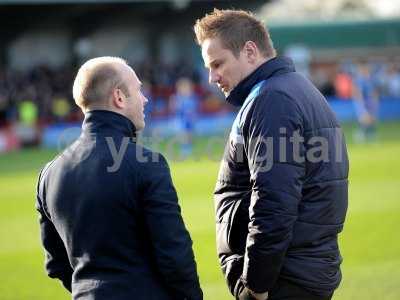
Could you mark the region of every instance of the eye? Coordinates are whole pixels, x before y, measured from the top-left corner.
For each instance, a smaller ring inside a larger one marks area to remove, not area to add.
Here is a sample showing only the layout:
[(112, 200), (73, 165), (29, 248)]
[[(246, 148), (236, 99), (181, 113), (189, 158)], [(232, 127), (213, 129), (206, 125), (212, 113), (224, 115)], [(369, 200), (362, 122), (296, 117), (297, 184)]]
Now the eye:
[(218, 69), (221, 65), (221, 63), (219, 62), (215, 62), (217, 63), (214, 63), (212, 67), (214, 68), (212, 69)]

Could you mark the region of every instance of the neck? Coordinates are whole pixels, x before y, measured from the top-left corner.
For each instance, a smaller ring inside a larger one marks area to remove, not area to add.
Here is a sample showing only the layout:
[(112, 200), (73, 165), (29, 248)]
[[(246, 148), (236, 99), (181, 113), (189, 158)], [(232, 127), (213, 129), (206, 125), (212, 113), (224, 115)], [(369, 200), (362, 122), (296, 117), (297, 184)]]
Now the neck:
[(255, 65), (255, 67), (253, 71), (260, 67), (261, 65), (274, 58), (275, 56), (271, 57), (263, 57), (258, 60)]
[(83, 109), (84, 114), (85, 113), (96, 110), (102, 110), (111, 111), (119, 114), (124, 115), (121, 111), (117, 111), (117, 110), (113, 108), (108, 105), (102, 104), (93, 104)]
[(242, 80), (246, 78), (256, 71), (259, 67), (265, 63), (275, 57), (259, 57), (254, 63), (254, 64), (248, 66), (247, 70), (245, 71), (244, 76), (242, 79)]
[(247, 77), (260, 67), (263, 64), (273, 58), (274, 57), (262, 57), (258, 59), (257, 60), (252, 66), (251, 64), (251, 66), (248, 70), (247, 74), (245, 74), (245, 78)]

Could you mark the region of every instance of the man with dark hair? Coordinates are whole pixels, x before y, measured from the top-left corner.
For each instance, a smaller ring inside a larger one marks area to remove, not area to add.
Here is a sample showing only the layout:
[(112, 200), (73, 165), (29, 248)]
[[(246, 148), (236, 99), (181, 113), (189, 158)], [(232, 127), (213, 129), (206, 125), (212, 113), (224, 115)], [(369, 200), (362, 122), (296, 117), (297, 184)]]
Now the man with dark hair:
[(39, 176), (36, 207), (39, 212), (42, 242), (46, 253), (46, 269), (50, 278), (58, 278), (72, 294), (73, 299), (118, 300), (150, 300), (203, 299), (200, 287), (192, 247), (192, 242), (183, 222), (177, 197), (171, 178), (168, 165), (164, 157), (136, 144), (135, 133), (145, 127), (143, 109), (147, 100), (141, 92), (141, 83), (132, 69), (122, 59), (113, 57), (100, 57), (89, 60), (79, 70), (74, 83), (73, 94), (75, 100), (85, 114), (82, 133), (79, 139), (54, 160), (46, 165)]
[(226, 96), (228, 102), (240, 108), (232, 127), (224, 157), (221, 164), (215, 191), (217, 249), (221, 266), (231, 292), (237, 299), (305, 300), (330, 299), (341, 280), (340, 266), (342, 259), (339, 251), (337, 238), (343, 227), (347, 208), (348, 192), (348, 163), (346, 147), (338, 121), (322, 94), (305, 78), (296, 71), (291, 60), (283, 57), (277, 57), (268, 32), (263, 24), (248, 12), (234, 10), (215, 10), (198, 21), (194, 27), (197, 41), (201, 48), (205, 65), (209, 70), (209, 81), (218, 85)]

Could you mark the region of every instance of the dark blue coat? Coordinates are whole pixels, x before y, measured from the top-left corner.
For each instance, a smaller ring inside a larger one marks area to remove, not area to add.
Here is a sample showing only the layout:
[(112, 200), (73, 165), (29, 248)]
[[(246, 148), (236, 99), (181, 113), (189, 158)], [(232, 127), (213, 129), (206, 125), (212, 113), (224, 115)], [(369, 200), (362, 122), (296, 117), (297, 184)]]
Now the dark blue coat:
[[(183, 222), (177, 197), (166, 160), (160, 155), (137, 145), (134, 138), (135, 129), (132, 123), (122, 115), (108, 111), (94, 111), (86, 114), (83, 126), (83, 132), (79, 139), (53, 161), (47, 164), (40, 174), (37, 195), (37, 208), (40, 213), (40, 221), (42, 241), (46, 252), (46, 269), (50, 277), (59, 278), (67, 289), (72, 290), (73, 299), (120, 300), (149, 300), (202, 299), (192, 247), (192, 242)], [(115, 163), (118, 153), (122, 159), (120, 165)]]
[(330, 295), (340, 283), (341, 277), (340, 266), (342, 259), (339, 251), (337, 236), (342, 230), (347, 208), (348, 194), (348, 157), (343, 135), (335, 115), (322, 95), (306, 78), (296, 72), (292, 62), (285, 58), (275, 58), (265, 63), (241, 82), (231, 93), (226, 101), (241, 108), (233, 125), (221, 166), (215, 191), (217, 230), (217, 245), (220, 262), (231, 292), (235, 295), (243, 284), (255, 292), (270, 291), (280, 277), (303, 287), (313, 293), (323, 296)]

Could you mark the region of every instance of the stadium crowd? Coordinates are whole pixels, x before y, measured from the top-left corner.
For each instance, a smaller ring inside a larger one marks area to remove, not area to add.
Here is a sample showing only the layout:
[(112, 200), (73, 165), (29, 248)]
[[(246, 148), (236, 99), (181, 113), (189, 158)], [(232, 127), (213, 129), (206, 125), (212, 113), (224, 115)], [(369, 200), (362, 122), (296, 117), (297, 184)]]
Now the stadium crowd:
[[(31, 107), (31, 115), (37, 115), (37, 120), (43, 122), (54, 122), (59, 120), (74, 121), (82, 117), (73, 103), (71, 88), (75, 69), (68, 66), (56, 69), (46, 66), (39, 66), (33, 69), (23, 72), (0, 68), (0, 126), (24, 119), (22, 111), (26, 107)], [(149, 104), (151, 117), (163, 117), (175, 114), (169, 102), (176, 90), (175, 85), (180, 78), (188, 78), (193, 82), (194, 92), (200, 102), (212, 102), (223, 98), (217, 91), (210, 90), (206, 82), (206, 76), (188, 64), (183, 62), (173, 65), (143, 63), (135, 68), (140, 78), (143, 78), (144, 86), (144, 91), (151, 100)], [(351, 99), (353, 95), (352, 88), (355, 81), (361, 74), (356, 64), (347, 63), (336, 66), (333, 72), (326, 68), (320, 68), (316, 67), (311, 70), (311, 79), (328, 99), (336, 98), (343, 99)], [(400, 98), (400, 65), (378, 63), (367, 65), (370, 70), (371, 75), (371, 84), (380, 97)], [(220, 111), (224, 106), (217, 103), (204, 103), (198, 106), (201, 113), (210, 113)]]
[(363, 77), (363, 70), (367, 71), (370, 75), (368, 80), (371, 87), (380, 98), (391, 98), (400, 99), (400, 62), (384, 61), (377, 62), (367, 61), (354, 63), (354, 62), (349, 61), (341, 63), (325, 66), (314, 66), (311, 71), (311, 79), (323, 94), (329, 99), (353, 99), (355, 96), (353, 87), (356, 85), (360, 77)]
[[(52, 68), (48, 66), (39, 66), (33, 69), (23, 72), (0, 68), (0, 126), (20, 121), (30, 123), (29, 117), (41, 123), (45, 123), (61, 121), (75, 121), (83, 117), (74, 104), (71, 87), (75, 73), (75, 69), (71, 67)], [(201, 84), (200, 72), (196, 72), (194, 68), (183, 62), (173, 65), (144, 63), (134, 68), (143, 82), (145, 95), (152, 100), (149, 104), (152, 117), (162, 117), (174, 114), (171, 110), (172, 106), (168, 104), (176, 89), (175, 84), (181, 78), (188, 78), (193, 83), (193, 91), (203, 102), (219, 100), (217, 96), (222, 97), (205, 85)], [(219, 105), (201, 105), (201, 111), (205, 113), (219, 110)]]
[[(23, 72), (0, 67), (0, 130), (13, 126), (19, 126), (19, 135), (30, 137), (31, 143), (35, 143), (39, 140), (38, 135), (42, 126), (59, 122), (73, 122), (82, 120), (83, 116), (73, 101), (71, 87), (75, 72), (74, 68), (70, 66), (55, 69), (48, 66), (39, 66)], [(224, 103), (222, 93), (210, 88), (207, 82), (207, 72), (201, 68), (197, 69), (188, 63), (182, 62), (171, 65), (163, 63), (154, 64), (144, 62), (134, 68), (143, 82), (143, 91), (150, 101), (146, 108), (146, 115), (152, 118), (167, 118), (173, 116), (192, 115), (194, 114), (182, 112), (182, 108), (196, 111), (197, 115), (207, 115), (232, 109)], [(391, 62), (367, 63), (357, 63), (347, 62), (342, 64), (318, 65), (312, 65), (309, 73), (312, 81), (329, 100), (338, 99), (345, 101), (355, 99), (354, 87), (362, 76), (362, 69), (368, 69), (369, 76), (362, 82), (379, 98), (400, 99), (400, 64)], [(181, 105), (176, 101), (177, 83), (181, 78), (186, 78), (191, 82), (187, 95), (195, 105)]]

